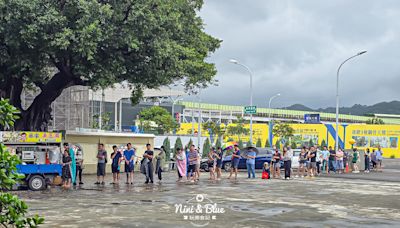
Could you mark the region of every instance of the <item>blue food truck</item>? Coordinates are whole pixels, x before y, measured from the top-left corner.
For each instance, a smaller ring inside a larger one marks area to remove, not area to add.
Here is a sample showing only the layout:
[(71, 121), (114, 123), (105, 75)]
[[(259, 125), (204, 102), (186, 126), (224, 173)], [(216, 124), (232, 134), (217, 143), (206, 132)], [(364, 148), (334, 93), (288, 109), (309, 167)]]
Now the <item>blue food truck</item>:
[(56, 178), (60, 178), (62, 173), (62, 166), (61, 162), (62, 156), (62, 137), (61, 133), (53, 132), (4, 132), (0, 132), (0, 142), (6, 145), (10, 152), (19, 156), (22, 162), (20, 165), (17, 165), (17, 172), (25, 175), (25, 177), (19, 185), (18, 188), (26, 186), (31, 190), (36, 191), (45, 189), (50, 184), (54, 182)]

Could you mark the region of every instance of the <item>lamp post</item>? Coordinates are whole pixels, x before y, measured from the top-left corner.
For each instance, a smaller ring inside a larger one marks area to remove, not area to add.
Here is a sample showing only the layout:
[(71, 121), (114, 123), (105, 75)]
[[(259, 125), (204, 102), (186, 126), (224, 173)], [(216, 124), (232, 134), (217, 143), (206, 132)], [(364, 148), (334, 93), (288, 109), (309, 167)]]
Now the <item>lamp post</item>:
[(335, 146), (335, 150), (338, 151), (339, 147), (338, 137), (339, 131), (338, 133), (339, 123), (339, 80), (340, 70), (345, 63), (350, 60), (367, 52), (368, 51), (362, 51), (348, 58), (342, 62), (339, 66), (337, 70), (337, 74), (336, 93), (336, 129)]
[[(202, 117), (201, 102), (201, 98), (200, 96), (201, 90), (199, 87), (198, 94), (198, 110), (199, 114), (198, 119), (198, 135), (197, 133), (198, 139), (198, 149), (200, 153), (201, 151), (200, 152), (201, 139), (201, 127)], [(202, 152), (203, 150), (203, 148), (201, 148)]]
[[(271, 109), (271, 106), (272, 100), (276, 98), (277, 97), (281, 96), (281, 94), (279, 93), (273, 96), (269, 99), (269, 109)], [(271, 120), (271, 112), (269, 112), (269, 120)]]
[[(253, 87), (252, 83), (253, 81), (252, 70), (251, 72), (250, 68), (234, 59), (231, 59), (230, 62), (237, 65), (244, 67), (248, 72), (250, 77), (250, 106), (253, 106)], [(253, 114), (250, 114), (250, 144), (252, 144), (253, 132)]]
[(279, 93), (273, 96), (269, 99), (269, 117), (268, 115), (269, 123), (269, 142), (272, 149), (273, 147), (273, 136), (272, 132), (273, 128), (273, 125), (271, 117), (271, 106), (272, 100), (276, 98), (277, 97), (281, 96), (281, 94)]

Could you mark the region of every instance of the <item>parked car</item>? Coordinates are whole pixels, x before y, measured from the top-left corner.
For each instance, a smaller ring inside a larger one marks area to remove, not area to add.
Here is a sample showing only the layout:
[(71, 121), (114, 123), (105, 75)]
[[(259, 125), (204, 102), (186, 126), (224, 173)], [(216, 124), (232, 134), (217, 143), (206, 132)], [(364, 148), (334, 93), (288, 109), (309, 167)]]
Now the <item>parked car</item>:
[[(266, 162), (270, 163), (272, 160), (272, 158), (273, 150), (268, 148), (257, 148), (259, 152), (256, 157), (255, 162), (255, 168), (257, 169), (261, 169), (263, 168), (263, 164)], [(231, 164), (231, 155), (230, 155), (223, 157), (222, 165), (223, 169), (228, 172), (229, 170), (230, 172)], [(246, 158), (241, 157), (239, 161), (239, 164), (238, 169), (246, 169)]]
[(291, 167), (295, 169), (298, 169), (299, 167), (299, 154), (301, 153), (301, 149), (293, 149), (293, 155)]
[(201, 159), (200, 168), (200, 170), (205, 172), (209, 172), (208, 161), (208, 159)]

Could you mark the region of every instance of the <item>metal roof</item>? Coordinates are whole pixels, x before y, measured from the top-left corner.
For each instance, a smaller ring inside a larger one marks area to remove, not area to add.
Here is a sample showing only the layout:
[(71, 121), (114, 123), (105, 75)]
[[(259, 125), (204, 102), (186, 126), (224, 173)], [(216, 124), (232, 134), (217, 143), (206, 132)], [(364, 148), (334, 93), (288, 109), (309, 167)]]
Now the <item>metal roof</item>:
[[(107, 88), (103, 90), (100, 89), (95, 91), (89, 89), (89, 99), (97, 101), (102, 101), (102, 93), (104, 93), (104, 102), (117, 102), (122, 99), (130, 99), (133, 88), (126, 84), (115, 84), (111, 87)], [(162, 87), (158, 89), (146, 89), (145, 88), (143, 98), (157, 97), (176, 97), (185, 95), (184, 91), (174, 90), (167, 87)]]

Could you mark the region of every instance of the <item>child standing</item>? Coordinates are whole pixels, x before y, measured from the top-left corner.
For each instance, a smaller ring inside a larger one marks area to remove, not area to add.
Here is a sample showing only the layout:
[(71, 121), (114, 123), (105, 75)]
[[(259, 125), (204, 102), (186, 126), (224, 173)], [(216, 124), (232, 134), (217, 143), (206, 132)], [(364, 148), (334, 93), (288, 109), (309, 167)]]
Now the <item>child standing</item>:
[(352, 161), (354, 169), (353, 173), (359, 173), (358, 163), (357, 165), (357, 163), (359, 159), (359, 155), (357, 150), (355, 147), (353, 150), (353, 157)]

